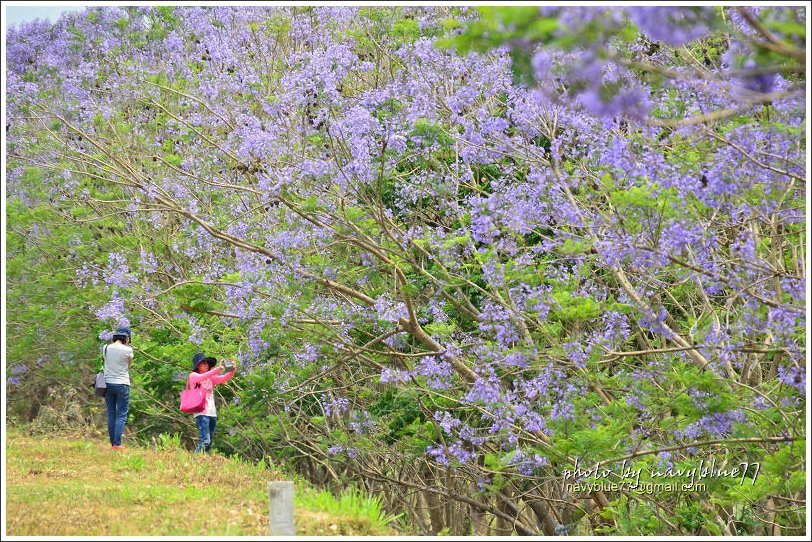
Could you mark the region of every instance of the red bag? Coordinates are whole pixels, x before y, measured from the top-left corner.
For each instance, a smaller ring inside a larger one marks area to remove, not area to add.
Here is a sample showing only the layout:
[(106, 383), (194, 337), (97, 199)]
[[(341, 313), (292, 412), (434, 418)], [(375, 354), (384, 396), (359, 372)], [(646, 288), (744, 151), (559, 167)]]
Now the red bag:
[(204, 390), (198, 383), (195, 388), (189, 388), (189, 381), (187, 378), (186, 387), (181, 393), (180, 410), (187, 413), (197, 413), (205, 411), (206, 401), (206, 395)]

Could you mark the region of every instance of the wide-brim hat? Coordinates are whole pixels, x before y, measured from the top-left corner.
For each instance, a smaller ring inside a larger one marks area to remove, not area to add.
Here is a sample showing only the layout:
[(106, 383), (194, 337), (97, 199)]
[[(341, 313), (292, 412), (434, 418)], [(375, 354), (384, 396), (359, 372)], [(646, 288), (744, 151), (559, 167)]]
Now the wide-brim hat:
[(209, 363), (209, 369), (213, 368), (217, 363), (217, 359), (213, 357), (206, 356), (202, 353), (196, 353), (193, 358), (193, 365), (192, 372), (196, 371), (198, 365), (205, 361)]

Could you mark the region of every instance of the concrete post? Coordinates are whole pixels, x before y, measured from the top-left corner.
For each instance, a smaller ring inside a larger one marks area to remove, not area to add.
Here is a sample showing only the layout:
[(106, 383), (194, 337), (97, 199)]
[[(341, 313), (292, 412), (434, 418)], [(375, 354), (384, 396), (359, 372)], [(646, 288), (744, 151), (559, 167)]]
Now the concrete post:
[(270, 519), (269, 532), (270, 536), (290, 536), (295, 535), (294, 518), (294, 494), (292, 481), (274, 481), (268, 483), (269, 503), (269, 515)]

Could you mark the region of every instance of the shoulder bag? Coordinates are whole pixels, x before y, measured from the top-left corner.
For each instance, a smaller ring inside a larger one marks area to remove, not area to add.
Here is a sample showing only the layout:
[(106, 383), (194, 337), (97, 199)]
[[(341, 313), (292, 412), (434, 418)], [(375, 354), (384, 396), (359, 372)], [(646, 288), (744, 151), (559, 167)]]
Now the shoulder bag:
[(206, 402), (206, 397), (205, 390), (201, 387), (199, 383), (193, 388), (190, 388), (189, 380), (187, 377), (185, 389), (181, 392), (180, 403), (180, 411), (188, 413), (198, 413), (205, 410)]

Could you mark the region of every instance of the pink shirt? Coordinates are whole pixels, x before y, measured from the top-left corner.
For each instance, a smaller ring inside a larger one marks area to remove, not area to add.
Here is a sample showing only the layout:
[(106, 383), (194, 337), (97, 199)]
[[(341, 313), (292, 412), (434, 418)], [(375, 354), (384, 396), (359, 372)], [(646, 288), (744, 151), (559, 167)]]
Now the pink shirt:
[(213, 390), (215, 385), (224, 383), (234, 376), (237, 367), (231, 371), (223, 375), (217, 374), (223, 370), (223, 366), (218, 366), (204, 373), (191, 372), (189, 376), (189, 386), (192, 387), (199, 383), (206, 393), (206, 407), (204, 411), (195, 414), (195, 416), (203, 415), (216, 417), (216, 409)]

